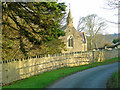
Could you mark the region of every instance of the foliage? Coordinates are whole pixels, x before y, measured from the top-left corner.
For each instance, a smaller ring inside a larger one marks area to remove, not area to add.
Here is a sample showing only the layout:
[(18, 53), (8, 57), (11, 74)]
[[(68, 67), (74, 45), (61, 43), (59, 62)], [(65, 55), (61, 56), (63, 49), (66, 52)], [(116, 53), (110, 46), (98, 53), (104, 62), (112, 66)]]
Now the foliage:
[[(2, 24), (3, 46), (3, 59), (9, 59), (18, 57), (18, 55), (21, 57), (27, 56), (31, 56), (34, 52), (38, 52), (35, 54), (39, 54), (43, 52), (38, 53), (40, 52), (39, 51), (44, 50), (42, 46), (48, 42), (52, 41), (59, 38), (60, 36), (64, 36), (65, 34), (65, 32), (61, 30), (60, 25), (60, 23), (65, 13), (65, 9), (66, 7), (64, 3), (50, 2), (3, 2), (2, 4), (3, 20)], [(52, 48), (53, 49), (52, 51), (54, 51), (54, 49), (56, 49), (60, 52), (59, 46), (63, 46), (63, 44), (59, 39), (58, 41), (53, 44), (56, 45), (60, 45), (56, 47), (58, 48)], [(50, 52), (51, 50), (51, 49), (44, 53)], [(7, 57), (8, 55), (9, 57), (9, 58)], [(55, 44), (58, 43), (60, 44)], [(52, 47), (52, 45), (50, 46)]]
[[(41, 44), (41, 48), (40, 51), (37, 52), (43, 52), (39, 54), (49, 54), (62, 53), (61, 51), (63, 50), (61, 49), (66, 50), (64, 46), (65, 46), (64, 42), (63, 42), (59, 39), (55, 39), (51, 41), (49, 41), (47, 42), (42, 45)], [(61, 48), (60, 49), (60, 47), (61, 47)]]
[(84, 31), (89, 37), (88, 43), (90, 43), (87, 45), (91, 45), (89, 47), (90, 49), (97, 48), (96, 41), (98, 40), (95, 40), (99, 37), (97, 36), (99, 32), (100, 33), (102, 30), (106, 29), (106, 25), (105, 21), (101, 18), (94, 14), (90, 14), (92, 15), (89, 15), (85, 17), (81, 17), (78, 24), (77, 29), (77, 30), (81, 32), (82, 31)]
[(110, 78), (107, 83), (107, 88), (119, 88), (120, 90), (120, 81), (119, 83), (120, 77), (120, 68), (118, 68), (118, 71), (113, 74)]
[(120, 39), (114, 39), (112, 42), (115, 44), (119, 42), (120, 42)]

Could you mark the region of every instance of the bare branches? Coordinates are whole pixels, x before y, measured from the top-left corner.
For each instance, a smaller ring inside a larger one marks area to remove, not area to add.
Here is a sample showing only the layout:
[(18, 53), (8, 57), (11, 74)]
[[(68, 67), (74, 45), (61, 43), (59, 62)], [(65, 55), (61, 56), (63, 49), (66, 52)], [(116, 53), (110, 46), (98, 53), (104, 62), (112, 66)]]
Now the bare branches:
[(108, 0), (107, 3), (108, 6), (112, 9), (116, 9), (120, 8), (120, 0)]
[(82, 31), (83, 31), (89, 34), (90, 36), (90, 32), (92, 34), (98, 33), (100, 31), (105, 29), (106, 25), (105, 21), (101, 18), (94, 14), (90, 15), (89, 15), (85, 17), (81, 17), (78, 24), (77, 29), (77, 30), (81, 32)]
[(97, 14), (91, 14), (93, 15), (89, 15), (85, 17), (81, 17), (78, 24), (77, 29), (77, 30), (81, 32), (82, 31), (84, 31), (87, 35), (91, 36), (89, 38), (90, 40), (89, 41), (90, 49), (92, 49), (94, 44), (95, 48), (97, 48), (96, 41), (95, 43), (97, 35), (97, 34), (102, 31), (106, 28), (106, 25), (105, 20), (104, 20), (96, 15)]

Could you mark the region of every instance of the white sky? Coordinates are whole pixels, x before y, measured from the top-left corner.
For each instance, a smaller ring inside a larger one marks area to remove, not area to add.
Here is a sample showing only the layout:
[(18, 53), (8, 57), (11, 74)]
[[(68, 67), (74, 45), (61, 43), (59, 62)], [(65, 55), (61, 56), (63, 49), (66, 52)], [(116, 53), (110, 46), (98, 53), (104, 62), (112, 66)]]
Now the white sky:
[[(80, 17), (84, 17), (91, 14), (96, 14), (100, 17), (101, 17), (106, 20), (114, 22), (118, 22), (118, 19), (117, 15), (114, 14), (118, 14), (118, 10), (116, 9), (115, 11), (115, 9), (113, 10), (103, 9), (108, 7), (106, 4), (107, 0), (58, 0), (61, 2), (65, 2), (65, 3), (67, 6), (67, 13), (69, 9), (69, 2), (70, 4), (71, 13), (73, 17), (73, 23), (75, 28), (77, 29), (77, 25)], [(118, 33), (118, 26), (114, 24), (108, 23), (107, 22), (107, 26), (106, 30), (104, 30), (103, 34), (111, 34)]]

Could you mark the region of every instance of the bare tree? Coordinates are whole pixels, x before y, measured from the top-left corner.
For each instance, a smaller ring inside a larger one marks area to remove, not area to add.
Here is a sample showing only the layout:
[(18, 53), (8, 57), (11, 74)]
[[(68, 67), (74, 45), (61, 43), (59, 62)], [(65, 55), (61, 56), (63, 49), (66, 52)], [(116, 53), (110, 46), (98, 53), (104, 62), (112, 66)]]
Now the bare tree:
[(96, 15), (97, 14), (91, 14), (93, 15), (89, 15), (85, 17), (81, 17), (78, 24), (77, 29), (77, 30), (81, 32), (82, 31), (84, 31), (89, 37), (89, 42), (88, 42), (90, 46), (89, 47), (90, 49), (97, 48), (96, 44), (95, 40), (96, 41), (95, 39), (97, 38), (97, 34), (101, 31), (105, 29), (106, 29), (106, 24), (104, 20)]
[[(119, 13), (115, 13), (116, 17), (117, 15), (119, 19), (120, 11), (120, 0), (107, 0), (106, 2), (106, 6), (104, 7), (108, 7), (104, 9), (112, 10), (116, 10), (117, 8), (118, 12)], [(117, 24), (120, 25), (120, 22), (118, 18), (118, 22), (108, 21), (110, 20), (106, 21), (113, 24)]]
[(108, 5), (110, 9), (116, 9), (120, 8), (120, 0), (107, 0), (107, 5)]

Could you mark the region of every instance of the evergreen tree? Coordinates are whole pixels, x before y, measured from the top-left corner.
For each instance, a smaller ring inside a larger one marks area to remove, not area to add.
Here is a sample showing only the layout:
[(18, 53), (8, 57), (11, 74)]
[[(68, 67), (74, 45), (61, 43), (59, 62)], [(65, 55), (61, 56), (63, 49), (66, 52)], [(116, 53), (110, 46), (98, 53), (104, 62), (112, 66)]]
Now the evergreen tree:
[[(60, 41), (62, 40), (58, 40), (58, 37), (63, 36), (65, 35), (64, 31), (61, 30), (60, 26), (60, 22), (62, 19), (65, 13), (65, 9), (66, 7), (64, 3), (50, 2), (3, 2), (2, 4), (3, 20), (2, 24), (2, 28), (3, 48), (3, 59), (7, 59), (24, 57), (33, 55), (42, 54), (47, 54), (51, 51), (55, 51), (47, 48), (50, 46), (46, 43), (49, 42), (55, 40), (56, 40), (56, 43), (59, 42), (61, 44), (55, 44), (57, 45), (57, 47), (52, 49), (57, 49), (57, 51), (61, 52), (60, 46), (62, 47), (65, 45)], [(43, 53), (41, 50), (45, 51), (47, 51)], [(44, 46), (43, 46), (45, 43), (47, 44)], [(57, 52), (52, 52), (55, 53), (59, 53)], [(45, 50), (46, 49), (48, 50)], [(10, 57), (7, 57), (8, 56)]]

